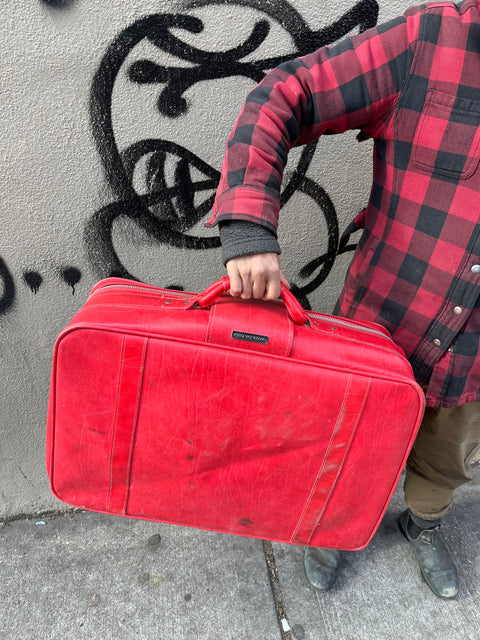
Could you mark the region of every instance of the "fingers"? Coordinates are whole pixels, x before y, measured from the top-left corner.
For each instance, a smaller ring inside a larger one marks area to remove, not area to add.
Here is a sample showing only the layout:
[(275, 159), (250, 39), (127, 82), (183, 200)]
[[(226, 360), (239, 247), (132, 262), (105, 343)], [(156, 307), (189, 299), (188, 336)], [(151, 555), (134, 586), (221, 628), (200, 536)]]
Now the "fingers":
[[(240, 297), (244, 299), (249, 299), (253, 294), (253, 289), (254, 277), (252, 277), (250, 261), (242, 257), (240, 258), (235, 258), (227, 262), (226, 266), (230, 281), (230, 294), (234, 297)], [(256, 291), (259, 292), (259, 284), (257, 281), (256, 286)]]
[(243, 284), (242, 279), (238, 270), (234, 262), (231, 259), (226, 265), (230, 281), (230, 295), (234, 297), (238, 297), (242, 294), (243, 288)]
[(292, 288), (291, 287), (285, 276), (281, 270), (280, 272), (280, 280), (283, 285), (288, 289)]
[(228, 261), (226, 265), (228, 274), (230, 278), (230, 294), (234, 297), (240, 297), (244, 299), (251, 298), (269, 300), (278, 298), (280, 294), (280, 281), (288, 288), (291, 288), (280, 268), (279, 256), (275, 253), (264, 253), (237, 257)]

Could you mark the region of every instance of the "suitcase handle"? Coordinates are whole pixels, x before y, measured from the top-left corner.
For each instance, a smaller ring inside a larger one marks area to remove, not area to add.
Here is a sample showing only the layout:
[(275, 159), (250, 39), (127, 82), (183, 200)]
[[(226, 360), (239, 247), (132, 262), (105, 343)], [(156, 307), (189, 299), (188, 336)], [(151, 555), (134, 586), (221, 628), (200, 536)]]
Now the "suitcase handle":
[[(230, 286), (230, 281), (229, 276), (225, 276), (208, 287), (201, 293), (189, 304), (187, 308), (191, 308), (195, 305), (206, 308), (212, 305), (221, 295), (229, 290)], [(281, 290), (280, 297), (285, 305), (288, 312), (293, 322), (299, 325), (304, 325), (309, 320), (303, 308), (293, 294), (281, 283)]]

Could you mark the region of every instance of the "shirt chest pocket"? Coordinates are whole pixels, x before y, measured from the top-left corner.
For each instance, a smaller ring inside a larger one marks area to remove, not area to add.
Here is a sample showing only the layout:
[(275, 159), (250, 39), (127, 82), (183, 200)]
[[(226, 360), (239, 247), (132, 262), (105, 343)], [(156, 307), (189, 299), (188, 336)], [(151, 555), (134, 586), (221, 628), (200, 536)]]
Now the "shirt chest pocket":
[(473, 100), (457, 97), (432, 89), (428, 93), (418, 123), (414, 138), (413, 163), (417, 168), (428, 172), (435, 176), (457, 180), (470, 178), (477, 169), (480, 157), (480, 102)]

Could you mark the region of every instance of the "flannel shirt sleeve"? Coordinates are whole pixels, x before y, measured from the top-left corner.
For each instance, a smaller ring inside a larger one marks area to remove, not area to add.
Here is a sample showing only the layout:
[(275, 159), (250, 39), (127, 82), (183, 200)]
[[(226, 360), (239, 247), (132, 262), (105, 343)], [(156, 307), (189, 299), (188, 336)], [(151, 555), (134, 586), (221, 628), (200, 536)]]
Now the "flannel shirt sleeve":
[(333, 47), (323, 47), (311, 54), (289, 61), (272, 70), (249, 94), (228, 141), (212, 216), (206, 226), (211, 227), (219, 222), (234, 219), (255, 222), (264, 226), (275, 234), (278, 224), (281, 184), (289, 150), (294, 146), (307, 143), (324, 134), (340, 133), (350, 129), (360, 129), (359, 139), (378, 136), (392, 114), (411, 64), (420, 21), (418, 10), (409, 10), (401, 17), (346, 39)]

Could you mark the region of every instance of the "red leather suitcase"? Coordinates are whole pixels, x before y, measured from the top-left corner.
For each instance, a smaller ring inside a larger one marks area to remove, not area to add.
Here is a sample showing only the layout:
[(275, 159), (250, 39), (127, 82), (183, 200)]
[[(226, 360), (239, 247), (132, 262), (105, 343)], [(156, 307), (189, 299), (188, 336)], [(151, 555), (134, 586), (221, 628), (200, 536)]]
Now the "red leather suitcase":
[(423, 414), (424, 396), (402, 351), (395, 346), (384, 327), (305, 311), (285, 288), (279, 301), (236, 300), (227, 294), (229, 278), (219, 280), (199, 295), (160, 288), (111, 277), (95, 286), (87, 302), (58, 337), (54, 353), (47, 432), (47, 467), (53, 493), (63, 502), (90, 510), (298, 544), (352, 550), (365, 547), (375, 532), (393, 492)]

